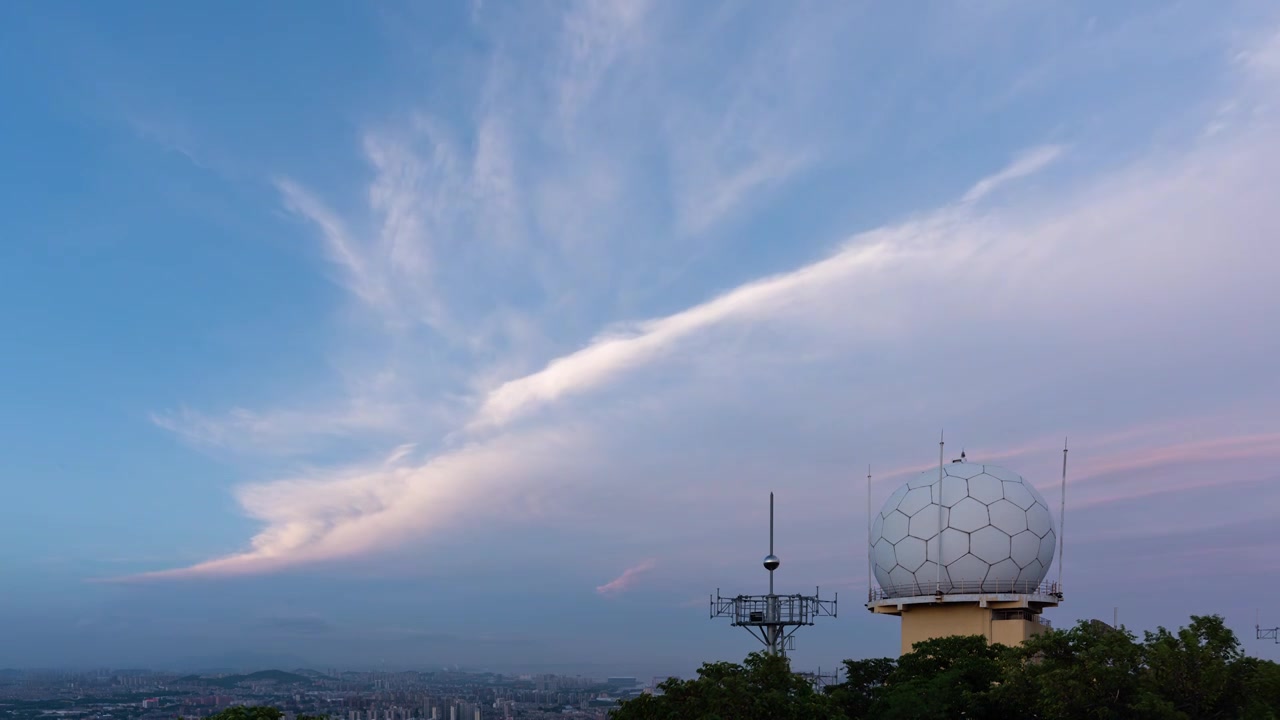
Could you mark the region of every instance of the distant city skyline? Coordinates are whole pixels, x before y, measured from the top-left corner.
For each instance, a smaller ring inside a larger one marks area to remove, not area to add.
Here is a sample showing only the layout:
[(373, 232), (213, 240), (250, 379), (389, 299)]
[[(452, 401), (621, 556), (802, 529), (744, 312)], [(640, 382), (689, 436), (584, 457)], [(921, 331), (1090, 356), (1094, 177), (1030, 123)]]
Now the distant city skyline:
[(146, 671), (22, 672), (0, 671), (0, 719), (27, 720), (53, 714), (97, 719), (150, 720), (179, 717), (191, 720), (217, 716), (235, 706), (274, 708), (281, 718), (330, 717), (340, 720), (511, 720), (515, 717), (548, 719), (565, 717), (603, 719), (618, 702), (653, 690), (633, 677), (588, 678), (547, 675), (504, 676), (496, 673), (431, 672), (320, 672), (306, 669), (295, 672), (273, 670), (237, 675), (179, 675)]
[(1063, 436), (1071, 438), (1061, 606), (1050, 613), (1055, 626), (1116, 614), (1131, 630), (1183, 625), (1191, 614), (1221, 613), (1254, 655), (1280, 660), (1280, 646), (1253, 640), (1253, 624), (1280, 625), (1277, 507), (1280, 503), (1280, 288), (1280, 209), (1273, 200), (1280, 157), (1280, 13), (1270, 2), (891, 6), (581, 2), (518, 5), (470, 3), (131, 5), (12, 3), (0, 8), (0, 134), (0, 287), (7, 352), (1, 354), (0, 667), (201, 667), (427, 668), (439, 664), (686, 675), (706, 660), (741, 660), (754, 641), (706, 617), (711, 592), (763, 592), (767, 493), (777, 493), (778, 591), (840, 593), (840, 616), (797, 635), (798, 667), (896, 654), (897, 627), (867, 612), (867, 466), (875, 510), (904, 480), (937, 462), (937, 431), (946, 429), (948, 454), (1009, 467), (1055, 502)]

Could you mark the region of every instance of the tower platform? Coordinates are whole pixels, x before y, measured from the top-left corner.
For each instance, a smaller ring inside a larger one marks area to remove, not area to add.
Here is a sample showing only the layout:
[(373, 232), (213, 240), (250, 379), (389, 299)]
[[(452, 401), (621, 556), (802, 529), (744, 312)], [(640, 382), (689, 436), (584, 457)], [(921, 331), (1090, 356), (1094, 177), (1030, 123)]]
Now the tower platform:
[(1062, 600), (1061, 590), (1055, 583), (1046, 583), (1033, 588), (1025, 588), (1026, 592), (973, 592), (955, 591), (944, 593), (891, 596), (879, 588), (872, 592), (866, 605), (867, 609), (875, 614), (896, 615), (902, 617), (901, 640), (901, 654), (908, 654), (916, 643), (935, 638), (960, 635), (982, 635), (990, 643), (1014, 646), (1051, 628), (1051, 623), (1040, 614), (1047, 608), (1056, 607)]

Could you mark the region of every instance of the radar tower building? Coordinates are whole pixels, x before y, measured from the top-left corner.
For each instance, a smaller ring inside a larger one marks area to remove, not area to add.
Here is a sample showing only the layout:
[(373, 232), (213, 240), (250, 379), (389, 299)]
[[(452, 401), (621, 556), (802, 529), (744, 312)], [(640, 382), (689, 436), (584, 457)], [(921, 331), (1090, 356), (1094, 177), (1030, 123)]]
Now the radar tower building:
[[(995, 465), (969, 462), (964, 453), (950, 463), (944, 463), (944, 443), (940, 440), (938, 469), (925, 471), (893, 491), (877, 515), (871, 515), (871, 476), (868, 472), (868, 572), (876, 581), (869, 587), (866, 608), (873, 613), (901, 617), (901, 653), (908, 654), (916, 643), (935, 638), (956, 635), (983, 635), (989, 642), (1015, 646), (1051, 627), (1041, 613), (1063, 601), (1061, 574), (1067, 450), (1063, 449), (1062, 498), (1056, 527), (1048, 501), (1019, 474)], [(1058, 580), (1045, 581), (1056, 553), (1058, 560)]]

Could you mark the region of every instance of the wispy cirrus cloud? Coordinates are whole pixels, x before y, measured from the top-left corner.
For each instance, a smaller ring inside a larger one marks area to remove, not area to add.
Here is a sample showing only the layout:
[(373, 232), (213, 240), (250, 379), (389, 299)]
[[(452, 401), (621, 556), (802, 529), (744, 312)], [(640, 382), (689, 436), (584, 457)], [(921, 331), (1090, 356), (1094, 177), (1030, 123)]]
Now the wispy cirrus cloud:
[(174, 411), (151, 413), (150, 420), (156, 425), (200, 446), (251, 454), (263, 452), (279, 455), (290, 455), (308, 452), (323, 441), (366, 434), (384, 435), (402, 428), (406, 419), (403, 407), (360, 400), (338, 410), (324, 411), (277, 409), (264, 412), (237, 407), (221, 415), (213, 416), (184, 407)]
[(343, 221), (307, 191), (291, 180), (282, 177), (276, 183), (284, 201), (285, 207), (313, 223), (320, 229), (328, 259), (344, 273), (343, 283), (350, 292), (366, 304), (381, 309), (388, 309), (392, 301), (391, 291), (386, 279), (372, 264)]
[(998, 173), (977, 183), (964, 195), (962, 202), (971, 203), (980, 201), (1004, 184), (1038, 172), (1058, 159), (1065, 149), (1057, 145), (1047, 145), (1028, 150), (1007, 167)]
[(596, 592), (601, 595), (611, 597), (619, 595), (632, 590), (644, 575), (656, 568), (657, 562), (653, 559), (647, 559), (623, 571), (619, 576), (608, 582), (596, 587)]
[(424, 325), (449, 343), (464, 343), (469, 335), (465, 324), (476, 319), (466, 308), (447, 302), (464, 279), (455, 276), (449, 266), (469, 262), (482, 253), (461, 240), (464, 236), (484, 236), (484, 243), (503, 244), (492, 235), (514, 202), (511, 160), (501, 121), (491, 116), (482, 122), (473, 141), (465, 145), (442, 123), (430, 115), (420, 114), (398, 124), (365, 132), (363, 139), (364, 155), (374, 174), (367, 190), (367, 210), (353, 226), (295, 181), (285, 178), (276, 181), (286, 207), (319, 228), (328, 259), (342, 272), (341, 284), (382, 322), (386, 331), (402, 331)]
[(565, 12), (561, 29), (559, 55), (560, 71), (555, 76), (558, 114), (566, 130), (571, 130), (584, 107), (597, 93), (607, 74), (623, 54), (636, 48), (643, 41), (642, 30), (650, 4), (647, 0), (623, 0), (614, 3), (574, 2)]

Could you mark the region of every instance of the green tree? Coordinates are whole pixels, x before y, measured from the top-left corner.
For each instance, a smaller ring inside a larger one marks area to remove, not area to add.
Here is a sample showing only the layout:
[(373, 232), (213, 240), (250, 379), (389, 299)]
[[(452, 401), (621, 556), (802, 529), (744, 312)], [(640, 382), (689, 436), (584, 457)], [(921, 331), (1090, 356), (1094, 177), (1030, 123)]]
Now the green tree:
[(1242, 663), (1244, 657), (1238, 639), (1219, 616), (1192, 616), (1190, 625), (1173, 634), (1161, 626), (1154, 632), (1146, 632), (1143, 648), (1143, 685), (1149, 696), (1161, 698), (1177, 712), (1176, 716), (1202, 720), (1239, 717), (1246, 701), (1251, 663)]
[(1142, 650), (1130, 633), (1094, 621), (1083, 621), (1068, 631), (1050, 631), (1031, 638), (1008, 654), (1004, 681), (997, 691), (1006, 707), (1019, 709), (1025, 717), (1049, 720), (1106, 720), (1135, 717), (1134, 705), (1140, 694), (1139, 682), (1142, 665)]
[(871, 708), (884, 689), (897, 664), (895, 660), (886, 658), (844, 661), (846, 681), (827, 689), (835, 706), (850, 720), (859, 720), (870, 717)]
[(998, 718), (1007, 715), (1000, 704), (1001, 698), (992, 691), (1003, 680), (1005, 647), (1000, 645), (989, 645), (983, 636), (953, 636), (933, 639), (916, 644), (911, 652), (902, 656), (872, 706), (870, 717), (886, 720), (948, 720), (959, 717), (982, 718)]
[(1273, 662), (1246, 657), (1242, 662), (1242, 672), (1245, 676), (1245, 697), (1242, 703), (1243, 709), (1241, 716), (1253, 720), (1277, 720), (1280, 716), (1280, 664)]
[(809, 682), (793, 673), (786, 658), (762, 653), (752, 653), (741, 665), (725, 662), (704, 664), (694, 680), (671, 679), (659, 685), (662, 695), (647, 695), (624, 702), (611, 718), (615, 720), (838, 720), (842, 718), (828, 696), (815, 691)]
[[(1219, 616), (1192, 617), (1189, 625), (1173, 633), (1163, 628), (1145, 634), (1141, 644), (1133, 635), (1098, 622), (1083, 622), (1068, 631), (1050, 631), (1014, 648), (988, 644), (982, 636), (940, 638), (920, 643), (896, 661), (888, 658), (845, 661), (846, 681), (819, 694), (791, 671), (785, 659), (754, 653), (743, 664), (715, 663), (704, 665), (696, 680), (663, 682), (661, 696), (645, 696), (622, 704), (615, 720), (921, 720), (963, 718), (1038, 720), (1210, 720), (1219, 719), (1280, 720), (1280, 665), (1244, 656), (1239, 642)], [(218, 720), (279, 720), (275, 718), (226, 717)]]

